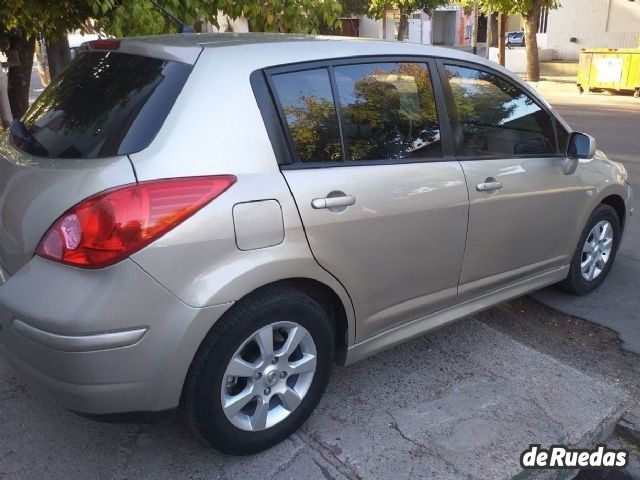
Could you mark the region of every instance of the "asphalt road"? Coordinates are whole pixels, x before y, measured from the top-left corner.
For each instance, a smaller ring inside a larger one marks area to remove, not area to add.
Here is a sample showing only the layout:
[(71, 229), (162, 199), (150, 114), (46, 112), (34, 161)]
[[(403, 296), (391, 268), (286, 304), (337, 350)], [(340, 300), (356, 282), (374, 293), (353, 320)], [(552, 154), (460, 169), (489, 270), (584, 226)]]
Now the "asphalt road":
[(619, 333), (624, 348), (640, 354), (640, 290), (637, 286), (640, 278), (640, 211), (638, 199), (640, 195), (640, 100), (629, 96), (605, 94), (578, 94), (574, 83), (541, 82), (537, 88), (574, 129), (593, 135), (598, 143), (598, 147), (612, 159), (624, 164), (629, 174), (629, 180), (636, 190), (635, 214), (626, 226), (623, 240), (614, 265), (605, 283), (596, 291), (585, 297), (577, 297), (553, 288), (545, 289), (533, 295), (540, 302), (564, 312), (610, 328)]
[(598, 148), (604, 151), (611, 159), (622, 162), (628, 170), (630, 181), (636, 188), (640, 188), (640, 100), (627, 95), (593, 94), (578, 94), (573, 84), (556, 90), (544, 86), (540, 91), (574, 129), (595, 136), (598, 143)]

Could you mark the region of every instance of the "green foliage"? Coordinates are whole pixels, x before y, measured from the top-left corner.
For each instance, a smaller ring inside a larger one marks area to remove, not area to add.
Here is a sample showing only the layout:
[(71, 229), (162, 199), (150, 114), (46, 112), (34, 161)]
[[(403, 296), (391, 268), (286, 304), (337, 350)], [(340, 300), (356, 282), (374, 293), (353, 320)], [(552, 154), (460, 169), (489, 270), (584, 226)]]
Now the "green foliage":
[[(150, 2), (146, 0), (84, 0), (91, 5), (92, 17), (97, 20), (97, 27), (109, 34), (119, 37), (126, 36), (148, 35), (177, 32), (179, 26), (165, 15)], [(201, 19), (216, 24), (216, 16), (220, 1), (216, 0), (162, 0), (158, 2), (165, 7), (169, 12), (186, 23), (192, 25)]]
[(321, 26), (334, 26), (342, 11), (340, 3), (336, 0), (224, 0), (219, 6), (223, 13), (233, 19), (243, 16), (247, 19), (250, 31), (273, 32), (319, 33)]
[(63, 36), (66, 32), (80, 27), (91, 14), (90, 4), (85, 0), (67, 0), (63, 1), (49, 0), (3, 0), (0, 4), (0, 16), (1, 22), (0, 29), (5, 34), (13, 30), (20, 30), (28, 39), (38, 34), (43, 34), (49, 38), (55, 40)]
[[(477, 0), (478, 9), (481, 13), (488, 14), (495, 12), (515, 14), (525, 16), (530, 15), (538, 3), (540, 7), (546, 7), (552, 9), (560, 7), (560, 0)], [(476, 0), (456, 0), (456, 3), (460, 4), (466, 7), (471, 7)]]
[[(147, 0), (3, 0), (0, 4), (0, 16), (4, 30), (20, 29), (28, 35), (43, 34), (48, 38), (58, 38), (66, 32), (80, 28), (90, 18), (96, 20), (96, 26), (105, 32), (118, 37), (167, 33), (178, 31), (178, 26)], [(321, 27), (335, 26), (343, 8), (337, 0), (159, 0), (161, 4), (176, 17), (191, 25), (203, 19), (217, 25), (216, 17), (219, 10), (231, 18), (247, 17), (251, 31), (317, 33)], [(359, 0), (347, 0), (350, 9), (356, 9)]]
[(368, 13), (370, 1), (368, 0), (339, 0), (342, 8), (342, 15), (347, 16), (364, 15)]
[(449, 0), (371, 0), (369, 8), (369, 15), (373, 18), (382, 18), (386, 10), (391, 9), (396, 9), (400, 11), (401, 16), (406, 16), (415, 11), (421, 10), (430, 15), (438, 7), (448, 4)]

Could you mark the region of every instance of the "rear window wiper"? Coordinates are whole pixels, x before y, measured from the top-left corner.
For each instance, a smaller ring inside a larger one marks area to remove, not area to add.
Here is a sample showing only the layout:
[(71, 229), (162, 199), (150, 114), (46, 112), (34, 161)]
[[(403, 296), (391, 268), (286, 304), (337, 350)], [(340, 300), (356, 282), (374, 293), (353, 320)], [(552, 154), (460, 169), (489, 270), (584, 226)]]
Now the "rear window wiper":
[(37, 140), (33, 134), (21, 120), (16, 119), (12, 123), (10, 127), (11, 138), (14, 145), (18, 148), (36, 156), (50, 156), (50, 151), (46, 148)]

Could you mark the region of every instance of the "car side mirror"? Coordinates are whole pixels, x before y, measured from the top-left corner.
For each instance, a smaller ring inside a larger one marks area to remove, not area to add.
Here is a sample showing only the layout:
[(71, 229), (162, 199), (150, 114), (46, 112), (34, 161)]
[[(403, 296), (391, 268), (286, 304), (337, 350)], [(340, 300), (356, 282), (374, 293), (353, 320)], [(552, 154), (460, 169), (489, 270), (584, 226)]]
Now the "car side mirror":
[(596, 141), (594, 137), (583, 133), (573, 132), (570, 136), (567, 148), (567, 155), (569, 158), (582, 159), (590, 159), (594, 157), (596, 149)]
[(580, 132), (572, 132), (569, 139), (565, 159), (563, 159), (562, 166), (564, 173), (568, 175), (573, 174), (576, 170), (580, 159), (590, 159), (595, 156), (596, 146), (596, 141), (594, 137)]

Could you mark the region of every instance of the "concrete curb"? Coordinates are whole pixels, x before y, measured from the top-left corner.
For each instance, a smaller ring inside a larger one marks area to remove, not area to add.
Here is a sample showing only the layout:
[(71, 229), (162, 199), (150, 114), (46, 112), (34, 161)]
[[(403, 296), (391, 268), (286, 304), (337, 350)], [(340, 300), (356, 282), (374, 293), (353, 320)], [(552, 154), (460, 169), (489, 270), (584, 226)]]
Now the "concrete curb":
[(640, 447), (640, 405), (638, 403), (623, 414), (616, 426), (616, 433), (621, 437), (636, 446)]

